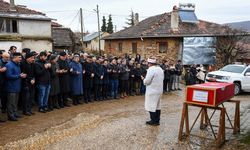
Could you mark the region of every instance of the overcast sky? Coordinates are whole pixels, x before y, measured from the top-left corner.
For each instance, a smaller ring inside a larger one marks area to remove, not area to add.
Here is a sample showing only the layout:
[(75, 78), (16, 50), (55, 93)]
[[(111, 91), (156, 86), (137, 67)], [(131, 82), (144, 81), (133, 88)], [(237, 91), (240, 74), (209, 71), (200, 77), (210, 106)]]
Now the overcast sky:
[(74, 31), (80, 30), (79, 9), (82, 8), (83, 10), (83, 14), (85, 31), (93, 32), (97, 30), (97, 19), (96, 14), (94, 10), (97, 4), (99, 5), (100, 13), (100, 22), (102, 25), (102, 16), (106, 16), (106, 19), (110, 13), (113, 17), (113, 24), (117, 26), (117, 30), (121, 30), (125, 25), (126, 19), (130, 14), (131, 9), (135, 12), (139, 13), (139, 17), (140, 21), (148, 17), (160, 14), (171, 11), (173, 6), (185, 2), (185, 3), (190, 2), (196, 4), (196, 9), (195, 11), (198, 18), (208, 21), (219, 23), (225, 23), (243, 21), (250, 20), (250, 0), (15, 0), (15, 3), (21, 5), (25, 5), (29, 8), (37, 10), (46, 13), (48, 17), (58, 20), (56, 21), (66, 27), (70, 27)]

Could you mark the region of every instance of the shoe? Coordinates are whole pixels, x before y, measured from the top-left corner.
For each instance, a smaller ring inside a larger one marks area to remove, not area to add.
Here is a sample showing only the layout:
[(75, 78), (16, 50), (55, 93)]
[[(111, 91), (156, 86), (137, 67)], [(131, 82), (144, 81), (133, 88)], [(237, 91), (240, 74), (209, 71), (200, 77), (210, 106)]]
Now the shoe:
[(48, 111), (50, 110), (46, 107), (45, 106), (44, 111)]
[(55, 109), (60, 109), (60, 107), (58, 106), (54, 106)]
[(23, 115), (30, 116), (31, 116), (31, 113), (27, 112), (24, 112)]
[(78, 101), (77, 100), (77, 104), (84, 104), (82, 102)]
[(41, 108), (40, 107), (39, 112), (43, 113), (47, 113), (46, 112), (44, 109)]
[(35, 115), (35, 113), (33, 112), (28, 112), (32, 115)]
[(6, 113), (6, 110), (2, 110), (2, 113)]
[(1, 123), (7, 122), (4, 120), (0, 120), (0, 124)]
[(15, 118), (21, 118), (23, 117), (17, 114), (13, 116), (15, 116)]
[(19, 120), (15, 117), (9, 117), (8, 120), (11, 121), (17, 121)]
[(178, 90), (182, 91), (181, 90), (183, 89), (178, 88)]
[(147, 121), (146, 124), (147, 125), (157, 126), (161, 124), (159, 123), (155, 123), (151, 121)]
[(64, 104), (65, 107), (72, 107), (68, 104)]

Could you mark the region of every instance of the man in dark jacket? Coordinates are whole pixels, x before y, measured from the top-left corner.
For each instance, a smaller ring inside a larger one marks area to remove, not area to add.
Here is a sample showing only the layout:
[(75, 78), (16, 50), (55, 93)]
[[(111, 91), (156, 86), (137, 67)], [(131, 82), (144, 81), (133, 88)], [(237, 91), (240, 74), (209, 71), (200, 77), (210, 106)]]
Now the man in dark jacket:
[(25, 55), (25, 59), (26, 60), (22, 61), (20, 68), (21, 66), (21, 71), (26, 74), (27, 74), (27, 77), (23, 79), (22, 80), (22, 96), (23, 114), (25, 115), (30, 116), (35, 113), (32, 112), (32, 103), (34, 100), (34, 96), (35, 92), (34, 88), (35, 82), (34, 65), (33, 65), (35, 58), (33, 53), (28, 53)]
[(110, 74), (111, 90), (111, 97), (114, 99), (118, 99), (118, 90), (119, 82), (118, 78), (119, 80), (119, 75), (120, 71), (115, 58), (113, 58), (111, 63), (110, 66), (111, 71)]
[(103, 64), (104, 74), (102, 88), (102, 96), (104, 100), (107, 100), (108, 98), (108, 92), (109, 86), (108, 88), (109, 84), (109, 75), (111, 71), (108, 65), (108, 61), (109, 62), (106, 58), (106, 61), (105, 59)]
[(7, 79), (6, 83), (7, 99), (7, 111), (8, 119), (11, 121), (17, 121), (21, 116), (17, 114), (17, 106), (18, 102), (19, 94), (21, 90), (21, 78), (26, 78), (27, 74), (21, 73), (21, 70), (19, 65), (22, 59), (21, 54), (22, 53), (12, 53), (12, 60), (7, 63), (6, 66), (7, 69), (6, 74), (6, 79)]
[(100, 101), (101, 99), (101, 88), (103, 83), (104, 73), (104, 69), (101, 63), (102, 63), (102, 58), (97, 58), (96, 63), (94, 65), (94, 75), (95, 73), (94, 80), (94, 100), (96, 101)]
[[(144, 60), (142, 60), (141, 63), (142, 73), (142, 77), (145, 78), (147, 73), (148, 66), (146, 61)], [(142, 82), (141, 86), (141, 90), (140, 90), (142, 95), (145, 94), (146, 90), (146, 87), (142, 81), (141, 84)]]
[(51, 64), (47, 62), (46, 63), (47, 56), (46, 52), (42, 52), (39, 54), (39, 58), (38, 60), (35, 64), (35, 70), (36, 80), (38, 91), (38, 98), (39, 108), (39, 112), (45, 113), (48, 109), (48, 101), (50, 89), (50, 70)]
[(84, 97), (85, 103), (91, 102), (91, 96), (93, 85), (93, 79), (95, 75), (94, 72), (94, 66), (92, 60), (92, 56), (88, 56), (86, 62), (83, 63), (84, 75), (83, 80), (84, 78), (84, 87), (83, 85), (84, 89)]
[(5, 75), (7, 68), (5, 66), (8, 62), (10, 58), (10, 57), (9, 53), (5, 52), (2, 54), (2, 58), (0, 60), (0, 97), (2, 106), (1, 110), (2, 108), (2, 113), (6, 113), (7, 107), (7, 95), (6, 88), (4, 88), (6, 83), (6, 75)]
[[(7, 106), (6, 102), (7, 104), (7, 99), (6, 88), (3, 87), (5, 87), (6, 79), (5, 73), (7, 69), (5, 66), (9, 60), (10, 56), (7, 52), (5, 52), (2, 55), (1, 59), (0, 57), (0, 93), (1, 105), (2, 113), (6, 113)], [(0, 120), (0, 122), (5, 122), (2, 120)]]
[(129, 94), (130, 96), (134, 96), (135, 92), (135, 68), (134, 63), (131, 59), (129, 62), (128, 69), (129, 67)]
[(70, 91), (70, 82), (69, 71), (70, 67), (69, 69), (69, 64), (67, 60), (67, 56), (66, 52), (60, 52), (60, 55), (58, 60), (59, 70), (60, 74), (59, 72), (60, 91), (60, 99), (59, 103), (60, 107), (65, 107), (63, 106), (70, 107), (70, 105), (68, 103), (68, 95)]
[(175, 79), (176, 83), (175, 81), (176, 87), (179, 91), (180, 89), (181, 91), (180, 86), (181, 76), (183, 71), (183, 67), (181, 63), (181, 60), (178, 60), (177, 64), (175, 65), (176, 73), (176, 81)]

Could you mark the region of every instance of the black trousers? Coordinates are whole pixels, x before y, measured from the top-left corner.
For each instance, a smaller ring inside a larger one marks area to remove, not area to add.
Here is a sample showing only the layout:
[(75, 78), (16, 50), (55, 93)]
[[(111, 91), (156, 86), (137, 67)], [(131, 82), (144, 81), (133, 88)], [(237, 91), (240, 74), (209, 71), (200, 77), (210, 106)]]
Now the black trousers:
[(164, 79), (164, 92), (166, 92), (170, 91), (170, 87), (171, 89), (170, 84), (170, 79)]
[(149, 112), (150, 114), (150, 118), (153, 123), (160, 123), (160, 120), (161, 110), (156, 110), (156, 112)]
[(135, 83), (134, 79), (130, 78), (128, 84), (129, 82), (129, 89), (128, 92), (129, 90), (129, 95), (134, 95), (135, 93)]
[(0, 96), (1, 102), (2, 108), (1, 106), (2, 112), (5, 112), (7, 109), (7, 92), (2, 89), (3, 85), (1, 85), (2, 87), (0, 89)]
[(9, 118), (14, 117), (17, 115), (17, 108), (19, 97), (19, 93), (8, 93), (7, 96), (7, 100), (8, 98), (7, 103), (7, 113)]
[(32, 112), (32, 102), (34, 101), (35, 91), (35, 87), (34, 87), (30, 85), (30, 86), (23, 87), (21, 95), (22, 95), (22, 105), (23, 111), (24, 113), (28, 112)]
[(92, 91), (90, 87), (85, 87), (84, 90), (84, 99), (86, 103), (91, 101), (91, 95)]
[(102, 85), (100, 84), (94, 84), (94, 100), (97, 101), (95, 100), (100, 100), (101, 99), (101, 95)]
[(102, 97), (103, 99), (107, 99), (108, 97), (108, 92), (109, 84), (103, 84), (102, 87)]
[(58, 101), (58, 102), (60, 106), (68, 105), (68, 99), (67, 101), (68, 95), (68, 93), (60, 93), (60, 97)]

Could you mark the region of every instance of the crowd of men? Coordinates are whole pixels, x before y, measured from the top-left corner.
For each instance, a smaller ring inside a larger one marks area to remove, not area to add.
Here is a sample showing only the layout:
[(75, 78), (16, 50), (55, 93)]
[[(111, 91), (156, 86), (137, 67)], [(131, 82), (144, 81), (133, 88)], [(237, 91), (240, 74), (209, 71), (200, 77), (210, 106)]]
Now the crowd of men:
[[(42, 113), (53, 110), (71, 106), (71, 99), (73, 105), (98, 101), (113, 99), (122, 99), (129, 96), (142, 95), (145, 93), (145, 86), (142, 82), (146, 75), (148, 67), (146, 61), (141, 59), (138, 54), (135, 58), (131, 58), (126, 55), (123, 57), (114, 57), (100, 56), (96, 57), (86, 53), (77, 53), (70, 55), (65, 52), (62, 52), (55, 54), (45, 51), (38, 53), (27, 48), (23, 49), (21, 53), (16, 52), (16, 46), (11, 46), (9, 51), (0, 51), (0, 90), (1, 108), (2, 114), (6, 113), (9, 121), (17, 121), (21, 116), (18, 112), (18, 106), (22, 108), (23, 115), (30, 116), (34, 114), (32, 107), (34, 104), (38, 104), (38, 111)], [(164, 92), (170, 92), (176, 90), (180, 90), (180, 80), (183, 69), (180, 60), (175, 64), (171, 61), (163, 61), (160, 65), (164, 72)]]

